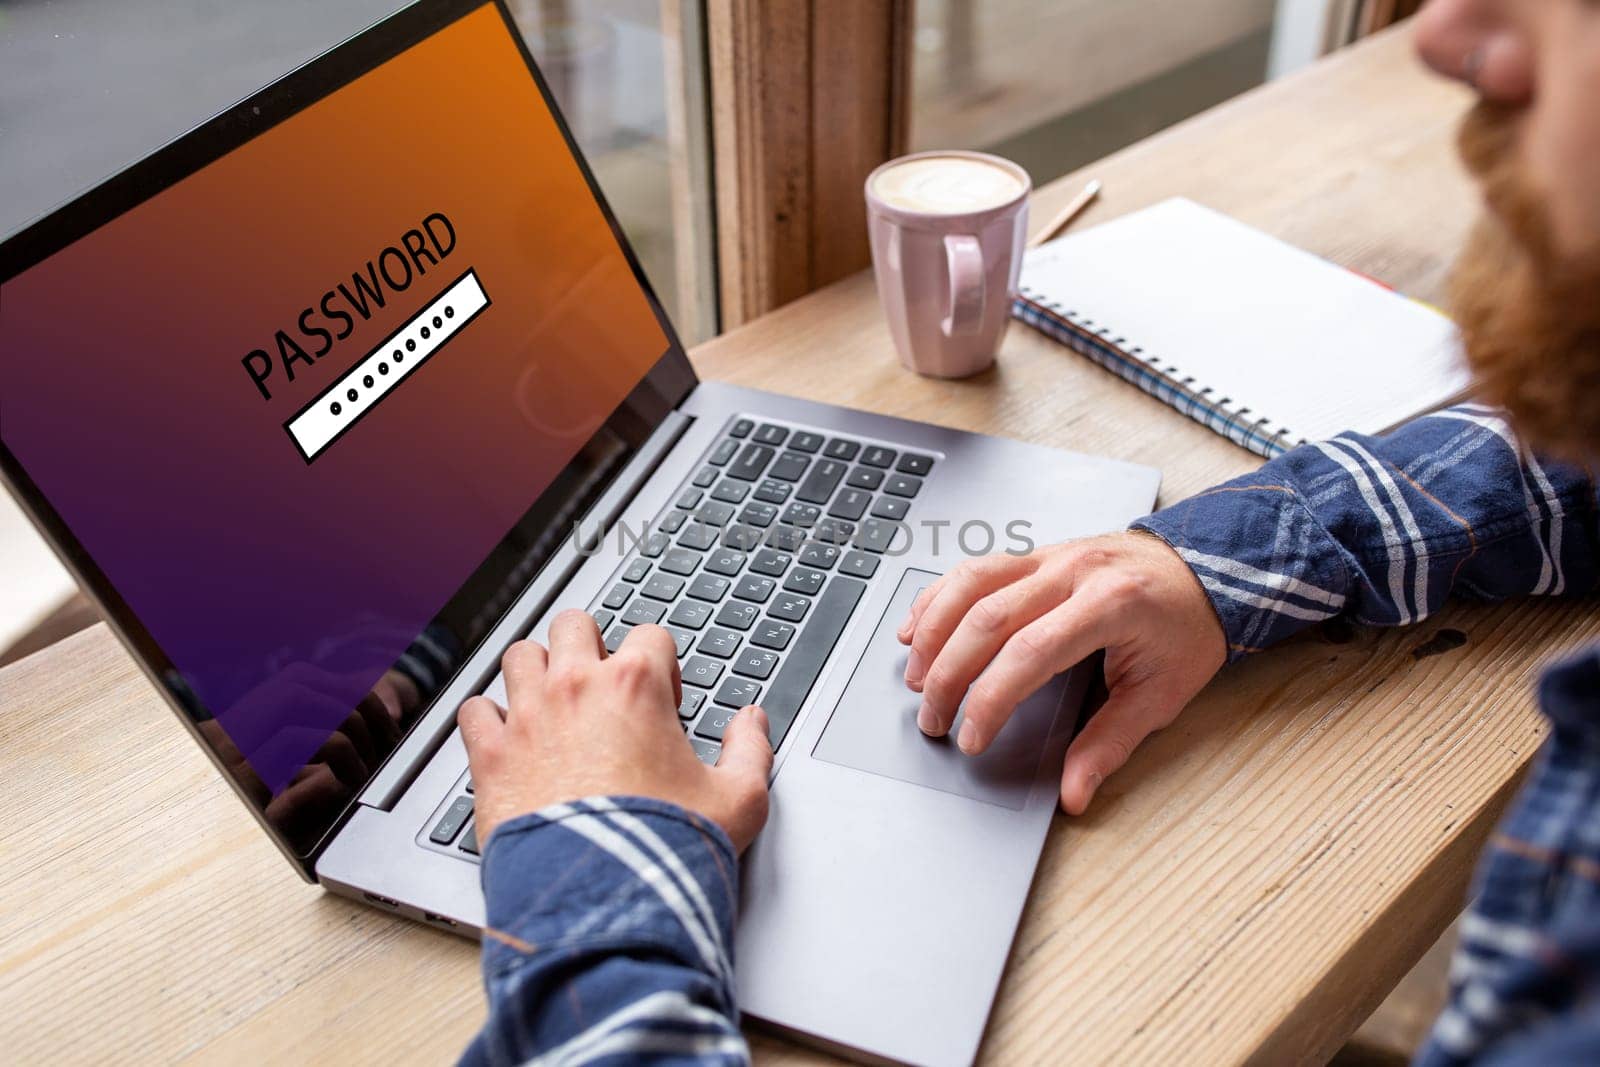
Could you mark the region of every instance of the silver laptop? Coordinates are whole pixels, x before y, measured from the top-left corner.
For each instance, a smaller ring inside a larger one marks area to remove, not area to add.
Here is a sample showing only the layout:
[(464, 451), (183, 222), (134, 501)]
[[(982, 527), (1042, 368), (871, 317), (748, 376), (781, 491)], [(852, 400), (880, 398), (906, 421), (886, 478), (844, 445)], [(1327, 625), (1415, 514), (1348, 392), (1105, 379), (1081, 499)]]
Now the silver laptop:
[(962, 559), (1120, 528), (1154, 503), (1156, 471), (698, 380), (502, 6), (480, 0), (430, 0), (401, 11), (0, 244), (0, 459), (7, 482), (274, 842), (305, 879), (394, 913), (471, 936), (483, 920), (472, 790), (454, 711), (471, 693), (505, 696), (497, 665), (504, 648), (570, 605), (591, 610), (613, 648), (633, 625), (667, 626), (682, 657), (684, 743), (710, 763), (732, 710), (763, 703), (776, 750), (770, 823), (747, 857), (737, 947), (742, 1008), (773, 1026), (857, 1055), (927, 1063), (961, 1063), (974, 1057), (1052, 814), (1060, 762), (1082, 700), (1082, 679), (1065, 675), (1025, 703), (989, 753), (974, 760), (918, 732), (895, 627), (919, 589)]

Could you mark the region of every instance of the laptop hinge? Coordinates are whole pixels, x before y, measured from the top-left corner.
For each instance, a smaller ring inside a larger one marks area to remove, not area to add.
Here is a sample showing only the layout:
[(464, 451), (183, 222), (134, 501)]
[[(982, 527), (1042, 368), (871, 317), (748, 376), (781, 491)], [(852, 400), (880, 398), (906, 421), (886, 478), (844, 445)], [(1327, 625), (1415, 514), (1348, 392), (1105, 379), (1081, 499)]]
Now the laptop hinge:
[[(504, 649), (528, 632), (560, 594), (586, 559), (569, 537), (522, 592), (468, 660), (433, 701), (414, 728), (380, 768), (358, 798), (360, 804), (390, 811), (454, 730), (456, 709), (469, 697), (487, 688), (497, 674)], [(695, 420), (680, 411), (670, 412), (581, 521), (585, 541), (593, 530), (609, 531)]]

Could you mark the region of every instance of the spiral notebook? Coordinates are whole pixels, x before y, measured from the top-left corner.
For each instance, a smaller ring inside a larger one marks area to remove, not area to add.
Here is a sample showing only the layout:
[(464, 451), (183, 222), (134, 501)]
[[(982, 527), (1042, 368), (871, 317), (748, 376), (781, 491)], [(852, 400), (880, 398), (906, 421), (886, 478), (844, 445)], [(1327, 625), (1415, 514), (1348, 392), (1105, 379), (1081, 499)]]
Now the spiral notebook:
[(1438, 311), (1189, 200), (1174, 199), (1033, 249), (1024, 261), (1015, 316), (1247, 449), (1268, 458), (1306, 441), (1324, 440), (1345, 431), (1379, 433), (1466, 396), (1468, 382), (1454, 325)]

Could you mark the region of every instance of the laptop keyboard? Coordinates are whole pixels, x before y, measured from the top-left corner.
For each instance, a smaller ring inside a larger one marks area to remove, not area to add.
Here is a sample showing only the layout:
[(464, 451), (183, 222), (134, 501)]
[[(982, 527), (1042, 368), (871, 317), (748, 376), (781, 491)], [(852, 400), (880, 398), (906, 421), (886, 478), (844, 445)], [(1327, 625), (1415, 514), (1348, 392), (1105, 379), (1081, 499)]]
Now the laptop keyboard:
[[(718, 759), (724, 730), (740, 707), (760, 703), (767, 713), (773, 749), (781, 744), (935, 464), (935, 457), (851, 438), (746, 418), (734, 419), (668, 508), (643, 535), (590, 609), (609, 651), (616, 651), (634, 625), (663, 625), (676, 644), (683, 684), (678, 716), (697, 756), (710, 765)], [(428, 841), (476, 856), (478, 847), (471, 816), (471, 781), (467, 779), (434, 822)]]

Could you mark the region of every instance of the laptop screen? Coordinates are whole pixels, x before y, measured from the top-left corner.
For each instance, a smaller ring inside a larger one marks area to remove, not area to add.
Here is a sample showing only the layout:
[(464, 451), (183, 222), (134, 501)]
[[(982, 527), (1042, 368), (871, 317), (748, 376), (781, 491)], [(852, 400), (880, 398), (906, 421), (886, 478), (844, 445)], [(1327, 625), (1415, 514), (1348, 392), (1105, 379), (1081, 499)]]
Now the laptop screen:
[(138, 202), (104, 212), (93, 193), (37, 226), (83, 232), (19, 264), (18, 236), (0, 274), (0, 437), (9, 474), (106, 599), (131, 639), (280, 838), (296, 855), (307, 855), (605, 485), (693, 381), (678, 348), (499, 8), (452, 3), (398, 15), (159, 153), (109, 195)]

